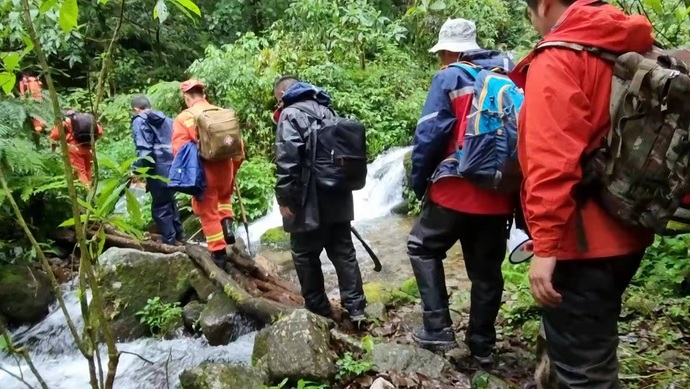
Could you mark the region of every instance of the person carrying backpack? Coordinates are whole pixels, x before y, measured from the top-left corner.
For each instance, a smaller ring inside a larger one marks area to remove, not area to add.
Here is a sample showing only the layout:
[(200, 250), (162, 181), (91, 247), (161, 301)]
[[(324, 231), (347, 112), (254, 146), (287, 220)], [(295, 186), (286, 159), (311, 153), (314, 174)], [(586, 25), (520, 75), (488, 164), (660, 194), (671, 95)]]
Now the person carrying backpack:
[[(24, 74), (19, 84), (20, 94), (24, 98), (30, 97), (35, 100), (39, 101), (43, 99), (42, 90), (42, 83), (38, 77), (33, 77), (28, 74)], [(35, 133), (42, 133), (45, 129), (45, 124), (36, 118), (34, 117), (31, 118)]]
[(228, 259), (226, 248), (236, 242), (233, 228), (234, 216), (231, 201), (233, 187), (237, 172), (244, 159), (244, 145), (241, 139), (238, 123), (234, 111), (214, 106), (207, 101), (204, 92), (205, 86), (199, 80), (191, 79), (182, 83), (180, 87), (187, 109), (178, 115), (173, 123), (172, 146), (173, 154), (177, 155), (186, 143), (193, 142), (198, 145), (207, 185), (200, 200), (195, 196), (192, 200), (193, 212), (199, 217), (209, 250), (216, 265), (222, 269), (226, 266)]
[(277, 179), (275, 191), (285, 231), (291, 234), (291, 246), (293, 259), (307, 310), (327, 318), (332, 314), (331, 306), (325, 291), (320, 254), (325, 249), (337, 272), (342, 305), (348, 312), (351, 320), (356, 322), (365, 320), (364, 310), (366, 305), (361, 274), (351, 234), (351, 222), (354, 218), (354, 208), (352, 191), (363, 188), (366, 175), (366, 146), (363, 126), (353, 121), (337, 117), (330, 107), (331, 99), (325, 91), (310, 84), (299, 82), (295, 77), (285, 76), (275, 83), (274, 94), (281, 107), (273, 114), (277, 124), (276, 144), (276, 169)]
[[(649, 88), (651, 69), (630, 72), (630, 95), (612, 100), (612, 87), (619, 88), (624, 84), (612, 82), (614, 64), (602, 54), (646, 53), (653, 48), (652, 25), (641, 15), (628, 16), (614, 6), (595, 0), (527, 0), (529, 16), (534, 27), (543, 38), (532, 53), (517, 66), (511, 77), (525, 92), (525, 103), (520, 111), (518, 155), (525, 179), (522, 194), (522, 204), (534, 251), (529, 273), (531, 293), (542, 308), (542, 321), (550, 370), (543, 375), (555, 380), (550, 388), (620, 388), (617, 354), (618, 338), (618, 321), (624, 292), (637, 270), (647, 247), (653, 242), (653, 230), (623, 222), (619, 217), (626, 214), (605, 209), (611, 202), (598, 198), (596, 189), (581, 190), (587, 174), (583, 166), (602, 145), (618, 138), (620, 134), (609, 138), (610, 128), (634, 128), (645, 123), (627, 114), (628, 119), (612, 118), (611, 104), (629, 103), (652, 115), (645, 101), (637, 98), (635, 88)], [(625, 168), (641, 181), (645, 174), (641, 163), (650, 156), (651, 144), (623, 135), (623, 144), (614, 143), (609, 149), (612, 157), (627, 156), (636, 149), (644, 153), (639, 166)], [(611, 183), (628, 192), (617, 179), (621, 171), (617, 165), (607, 165), (603, 170), (613, 172)], [(610, 185), (606, 191), (611, 195), (623, 194)], [(616, 75), (626, 73), (625, 66), (616, 65)], [(663, 188), (657, 181), (654, 192)], [(676, 109), (670, 99), (668, 109)], [(638, 210), (650, 210), (647, 205)]]
[[(72, 166), (76, 172), (79, 180), (87, 187), (91, 187), (93, 154), (91, 148), (93, 127), (95, 120), (92, 114), (84, 113), (78, 113), (69, 108), (62, 123), (66, 134), (66, 139), (69, 149), (69, 158)], [(53, 141), (58, 142), (60, 138), (58, 127), (54, 126), (49, 136)], [(96, 139), (99, 139), (103, 134), (103, 130), (100, 124), (97, 124), (95, 131)], [(53, 143), (53, 150), (57, 146)]]
[(407, 244), (409, 258), (421, 293), (423, 309), (423, 327), (415, 329), (414, 338), (421, 345), (428, 348), (447, 349), (457, 347), (453, 330), (443, 264), (447, 251), (459, 240), (461, 244), (467, 272), (472, 283), (471, 291), (470, 320), (465, 339), (476, 362), (482, 365), (492, 364), (496, 338), (495, 321), (500, 307), (504, 283), (501, 268), (506, 252), (509, 222), (514, 207), (513, 196), (482, 187), (476, 183), (457, 174), (459, 165), (457, 153), (462, 146), (471, 116), (476, 77), (483, 70), (497, 69), (503, 74), (513, 66), (512, 62), (505, 54), (480, 48), (476, 42), (476, 27), (473, 21), (462, 19), (448, 19), (440, 29), (438, 43), (429, 51), (438, 54), (442, 68), (433, 78), (428, 96), (415, 132), (412, 155), (411, 186), (418, 198), (423, 200), (421, 215), (412, 229)]
[[(133, 113), (132, 124), (132, 133), (134, 142), (139, 159), (133, 163), (132, 170), (133, 181), (136, 177), (138, 168), (149, 168), (146, 174), (153, 176), (168, 177), (173, 158), (172, 151), (172, 141), (173, 121), (162, 112), (152, 110), (150, 102), (146, 96), (140, 95), (132, 98), (131, 105)], [(175, 244), (184, 240), (184, 233), (174, 193), (163, 180), (150, 177), (146, 179), (146, 189), (150, 192), (152, 200), (151, 213), (165, 244)]]

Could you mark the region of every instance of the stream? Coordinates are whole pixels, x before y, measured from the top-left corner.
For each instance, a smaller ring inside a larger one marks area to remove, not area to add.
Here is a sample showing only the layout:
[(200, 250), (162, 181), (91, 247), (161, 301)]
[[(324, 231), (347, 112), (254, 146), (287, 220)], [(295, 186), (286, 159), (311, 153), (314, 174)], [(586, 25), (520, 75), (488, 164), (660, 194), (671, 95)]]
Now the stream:
[[(370, 164), (366, 187), (355, 193), (355, 226), (383, 263), (383, 270), (379, 273), (373, 272), (373, 263), (361, 244), (355, 239), (355, 246), (365, 282), (383, 282), (398, 283), (413, 276), (406, 253), (406, 241), (413, 222), (412, 218), (391, 214), (391, 209), (402, 201), (402, 185), (405, 173), (403, 159), (409, 148), (398, 148), (383, 154)], [(226, 346), (209, 346), (204, 338), (181, 335), (169, 340), (146, 338), (118, 344), (119, 350), (124, 352), (120, 359), (115, 384), (115, 389), (147, 389), (176, 388), (179, 384), (179, 375), (184, 369), (208, 362), (249, 363), (253, 347), (255, 331)], [(28, 347), (35, 365), (51, 389), (90, 389), (88, 365), (75, 346), (61, 310), (56, 303), (47, 318), (35, 326), (18, 328), (11, 333), (16, 345)], [(27, 387), (7, 373), (21, 376), (34, 387), (40, 387), (25, 364), (0, 353), (0, 389), (18, 389)], [(444, 263), (450, 289), (463, 288), (469, 283), (457, 244)], [(260, 237), (266, 230), (282, 225), (276, 201), (267, 215), (252, 223), (249, 230), (252, 247), (258, 247)], [(295, 280), (289, 253), (260, 248), (259, 253), (274, 263), (282, 263), (281, 273)], [(79, 329), (83, 326), (76, 290), (69, 285), (63, 285), (67, 308)], [(337, 281), (334, 269), (324, 252), (322, 262), (329, 294), (337, 296)], [(105, 348), (100, 351), (104, 370), (107, 364), (107, 354)], [(239, 229), (236, 234), (246, 240), (245, 230)]]

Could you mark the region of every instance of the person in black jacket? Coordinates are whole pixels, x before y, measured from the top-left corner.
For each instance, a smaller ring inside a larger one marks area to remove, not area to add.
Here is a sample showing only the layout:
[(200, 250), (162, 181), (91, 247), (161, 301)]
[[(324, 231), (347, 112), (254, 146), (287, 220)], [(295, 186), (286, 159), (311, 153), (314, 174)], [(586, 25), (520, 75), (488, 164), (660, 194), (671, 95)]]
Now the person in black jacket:
[(328, 317), (331, 313), (331, 307), (325, 291), (320, 254), (325, 249), (337, 272), (342, 304), (354, 322), (365, 320), (364, 310), (366, 301), (363, 290), (362, 279), (351, 235), (350, 222), (355, 218), (352, 191), (329, 191), (317, 187), (314, 176), (309, 168), (311, 151), (307, 146), (308, 132), (317, 129), (322, 119), (331, 118), (335, 113), (329, 108), (330, 98), (326, 92), (310, 84), (299, 82), (296, 78), (289, 76), (278, 80), (274, 87), (275, 96), (280, 105), (274, 116), (277, 123), (276, 146), (276, 165), (277, 181), (275, 189), (285, 231), (291, 234), (292, 255), (307, 310)]

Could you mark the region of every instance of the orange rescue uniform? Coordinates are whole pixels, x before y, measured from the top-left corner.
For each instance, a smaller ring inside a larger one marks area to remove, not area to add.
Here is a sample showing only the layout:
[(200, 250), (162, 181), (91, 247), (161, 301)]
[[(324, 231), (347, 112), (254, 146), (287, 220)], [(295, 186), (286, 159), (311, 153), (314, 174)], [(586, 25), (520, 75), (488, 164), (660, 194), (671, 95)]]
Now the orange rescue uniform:
[[(38, 78), (34, 77), (30, 77), (24, 76), (20, 82), (19, 86), (21, 95), (24, 96), (29, 92), (34, 100), (42, 100), (42, 83)], [(43, 123), (35, 118), (32, 118), (33, 127), (36, 132), (42, 132), (46, 126)]]
[[(77, 174), (80, 181), (89, 187), (92, 177), (92, 163), (93, 155), (90, 145), (83, 145), (77, 143), (72, 134), (71, 118), (67, 118), (63, 123), (64, 128), (66, 132), (66, 139), (69, 149), (69, 156), (70, 162)], [(54, 126), (49, 137), (55, 141), (60, 141), (58, 126)], [(97, 138), (101, 137), (104, 131), (99, 123), (97, 126)]]
[[(221, 225), (221, 220), (234, 217), (231, 202), (235, 175), (244, 159), (230, 159), (218, 161), (202, 161), (207, 183), (207, 187), (202, 200), (198, 201), (193, 197), (192, 202), (192, 207), (195, 214), (199, 217), (209, 250), (213, 252), (223, 250), (227, 247)], [(183, 145), (190, 141), (198, 141), (194, 115), (188, 111), (184, 111), (174, 119), (172, 142), (173, 153), (176, 155)], [(197, 109), (213, 109), (217, 107), (202, 99), (196, 102), (193, 107)]]

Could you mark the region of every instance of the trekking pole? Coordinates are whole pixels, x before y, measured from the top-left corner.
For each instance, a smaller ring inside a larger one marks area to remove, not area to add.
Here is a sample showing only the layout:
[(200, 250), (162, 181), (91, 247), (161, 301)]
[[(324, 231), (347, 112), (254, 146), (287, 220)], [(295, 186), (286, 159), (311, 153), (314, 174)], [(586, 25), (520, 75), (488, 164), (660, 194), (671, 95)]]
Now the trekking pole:
[(247, 243), (246, 241), (248, 252), (251, 254), (250, 238), (249, 233), (249, 228), (244, 207), (243, 204), (241, 195), (239, 187), (235, 179), (234, 185), (236, 194), (240, 208), (242, 220), (245, 230), (247, 239)]
[(352, 226), (350, 228), (355, 237), (358, 239), (371, 258), (374, 263), (374, 271), (379, 273), (382, 269), (382, 265), (379, 259), (370, 247), (364, 240), (355, 228), (356, 227)]

